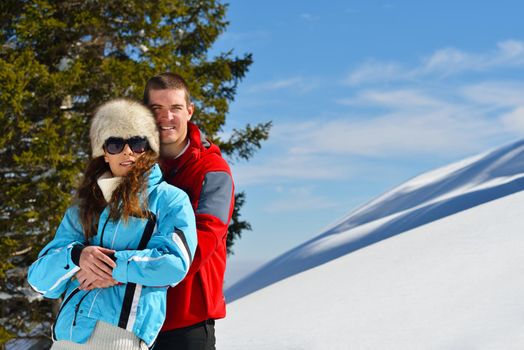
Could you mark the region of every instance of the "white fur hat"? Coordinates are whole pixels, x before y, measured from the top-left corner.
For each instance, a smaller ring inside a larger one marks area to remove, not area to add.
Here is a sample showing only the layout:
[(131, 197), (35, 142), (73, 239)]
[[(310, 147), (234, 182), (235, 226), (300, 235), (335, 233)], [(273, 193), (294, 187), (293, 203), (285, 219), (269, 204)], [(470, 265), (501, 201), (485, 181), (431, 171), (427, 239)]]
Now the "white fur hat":
[(99, 107), (92, 118), (90, 130), (90, 136), (92, 151), (92, 157), (95, 158), (104, 155), (103, 145), (106, 140), (111, 137), (120, 137), (126, 139), (135, 136), (146, 137), (152, 150), (159, 154), (159, 134), (154, 117), (148, 108), (138, 102), (126, 99), (117, 99), (105, 103)]

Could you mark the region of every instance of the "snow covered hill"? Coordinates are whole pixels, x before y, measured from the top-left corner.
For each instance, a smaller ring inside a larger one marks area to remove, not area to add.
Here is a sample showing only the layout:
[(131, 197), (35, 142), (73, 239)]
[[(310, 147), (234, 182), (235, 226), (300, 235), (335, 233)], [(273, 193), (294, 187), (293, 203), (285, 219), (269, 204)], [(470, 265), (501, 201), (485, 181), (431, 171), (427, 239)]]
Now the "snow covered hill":
[(226, 290), (229, 300), (240, 299), (228, 304), (228, 318), (217, 323), (218, 349), (524, 349), (524, 343), (524, 201), (524, 140), (495, 150), (416, 177), (354, 212), (319, 236), (286, 253)]
[(226, 291), (226, 299), (230, 302), (285, 278), (317, 266), (361, 248), (425, 224), (524, 189), (524, 139), (496, 150), (466, 159), (436, 170), (418, 176), (390, 191), (350, 214), (318, 236), (275, 259), (231, 286)]

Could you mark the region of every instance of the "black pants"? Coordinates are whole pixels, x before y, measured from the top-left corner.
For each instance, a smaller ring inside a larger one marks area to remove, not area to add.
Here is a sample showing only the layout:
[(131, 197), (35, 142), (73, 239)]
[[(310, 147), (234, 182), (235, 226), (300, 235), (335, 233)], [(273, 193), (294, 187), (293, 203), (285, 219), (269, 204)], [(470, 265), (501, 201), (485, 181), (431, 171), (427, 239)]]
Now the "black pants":
[(214, 320), (209, 320), (190, 326), (169, 331), (161, 332), (158, 336), (156, 343), (152, 350), (215, 350), (215, 337)]

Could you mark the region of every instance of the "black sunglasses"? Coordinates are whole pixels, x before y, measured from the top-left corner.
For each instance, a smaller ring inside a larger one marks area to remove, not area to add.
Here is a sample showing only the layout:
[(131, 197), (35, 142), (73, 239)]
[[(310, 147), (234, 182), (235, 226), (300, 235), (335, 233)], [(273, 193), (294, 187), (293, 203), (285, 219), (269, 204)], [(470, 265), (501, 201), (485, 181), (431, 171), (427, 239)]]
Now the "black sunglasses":
[(147, 138), (135, 136), (128, 139), (125, 139), (117, 137), (111, 137), (107, 139), (104, 143), (104, 148), (108, 153), (113, 155), (118, 154), (122, 152), (126, 144), (129, 145), (130, 149), (135, 153), (142, 153), (146, 151), (149, 147)]

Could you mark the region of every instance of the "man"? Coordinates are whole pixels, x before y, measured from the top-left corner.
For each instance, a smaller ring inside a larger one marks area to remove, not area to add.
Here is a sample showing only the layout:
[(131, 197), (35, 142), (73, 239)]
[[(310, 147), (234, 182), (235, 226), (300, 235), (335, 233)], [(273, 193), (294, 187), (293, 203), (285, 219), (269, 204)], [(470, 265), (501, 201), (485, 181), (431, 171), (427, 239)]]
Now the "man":
[(160, 132), (160, 147), (161, 165), (166, 181), (182, 189), (188, 194), (196, 216), (198, 244), (194, 259), (186, 278), (179, 284), (168, 291), (167, 316), (154, 350), (175, 349), (215, 349), (214, 320), (225, 317), (225, 303), (222, 286), (226, 263), (226, 243), (228, 226), (232, 215), (234, 204), (234, 187), (229, 166), (222, 157), (219, 148), (207, 140), (202, 132), (190, 120), (194, 112), (194, 106), (191, 102), (188, 86), (181, 76), (171, 73), (163, 73), (152, 78), (147, 82), (144, 93), (144, 102), (154, 113)]

